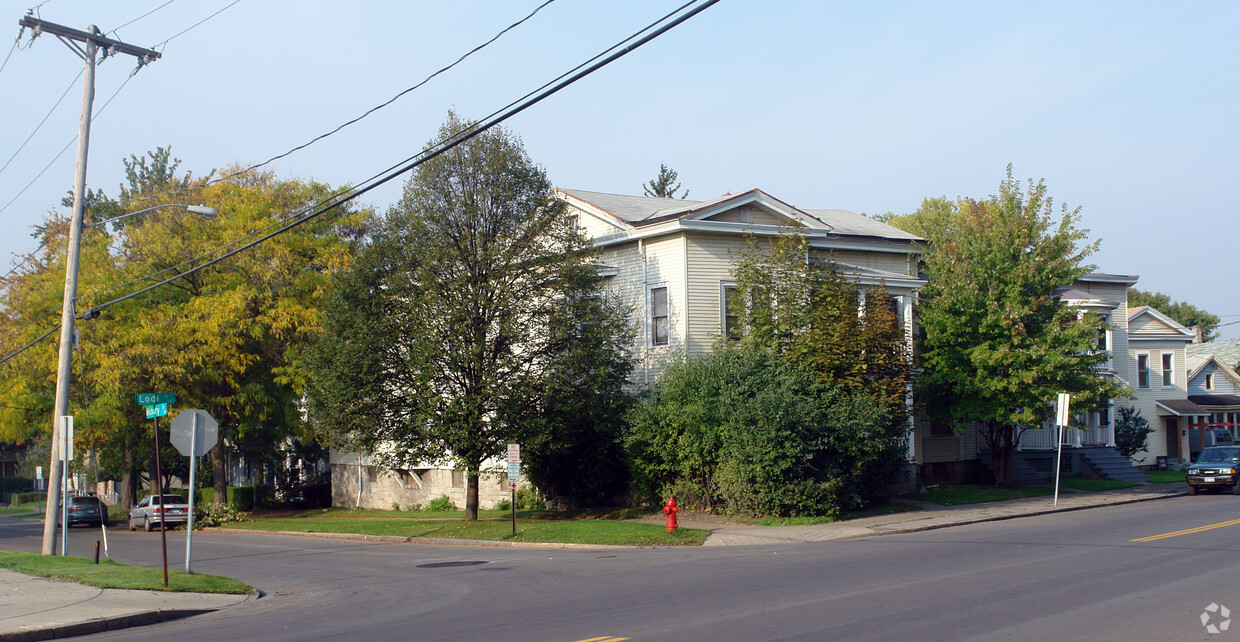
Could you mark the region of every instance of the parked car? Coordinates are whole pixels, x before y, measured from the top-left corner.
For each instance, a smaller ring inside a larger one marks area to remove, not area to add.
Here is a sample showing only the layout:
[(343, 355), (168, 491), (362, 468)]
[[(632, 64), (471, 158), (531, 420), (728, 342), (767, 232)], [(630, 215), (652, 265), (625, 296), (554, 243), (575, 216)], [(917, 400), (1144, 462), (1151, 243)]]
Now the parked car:
[(1203, 449), (1195, 462), (1187, 467), (1187, 494), (1196, 495), (1201, 489), (1219, 489), (1230, 488), (1236, 495), (1240, 495), (1240, 446), (1217, 446)]
[(108, 518), (107, 507), (99, 498), (92, 496), (70, 496), (67, 502), (67, 518), (65, 523), (67, 527), (72, 527), (77, 524), (96, 525), (101, 525), (107, 522)]
[(141, 524), (145, 531), (149, 532), (160, 524), (167, 530), (177, 525), (187, 523), (190, 509), (183, 496), (171, 494), (166, 494), (161, 496), (149, 496), (142, 499), (137, 506), (130, 511), (128, 519), (128, 526), (131, 531)]

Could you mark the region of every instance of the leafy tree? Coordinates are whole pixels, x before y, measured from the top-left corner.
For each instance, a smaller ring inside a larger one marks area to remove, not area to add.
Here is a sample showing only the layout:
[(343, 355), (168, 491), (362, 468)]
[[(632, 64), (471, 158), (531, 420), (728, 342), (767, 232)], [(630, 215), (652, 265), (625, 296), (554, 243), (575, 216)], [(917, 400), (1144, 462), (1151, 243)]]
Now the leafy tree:
[[(364, 231), (369, 213), (345, 210), (333, 217), (325, 217), (281, 235), (238, 256), (143, 295), (109, 306), (98, 319), (78, 324), (81, 341), (74, 357), (72, 406), (82, 450), (96, 449), (102, 474), (120, 479), (121, 506), (128, 505), (152, 454), (152, 424), (132, 400), (135, 392), (176, 392), (179, 406), (206, 408), (220, 423), (221, 435), (257, 454), (273, 453), (280, 443), (300, 433), (299, 384), (290, 360), (291, 351), (318, 323), (320, 295), (331, 273), (349, 263), (351, 242)], [(96, 221), (166, 203), (211, 203), (221, 214), (208, 223), (178, 207), (160, 208), (114, 225), (92, 229), (84, 235), (78, 307), (81, 312), (153, 281), (184, 271), (194, 259), (276, 222), (287, 214), (325, 197), (333, 190), (321, 184), (279, 180), (269, 173), (249, 172), (213, 185), (174, 174), (178, 162), (164, 149), (125, 162), (130, 183), (120, 189), (128, 203), (111, 201), (97, 191), (97, 208), (111, 212)], [(4, 347), (19, 346), (54, 321), (22, 327), (48, 310), (63, 284), (63, 253), (51, 250), (31, 259), (28, 268), (3, 285), (4, 322), (14, 330)], [(27, 411), (0, 414), (0, 435), (21, 440), (23, 431), (46, 432), (54, 388), (55, 344), (38, 344), (0, 373), (9, 388), (29, 392), (17, 406), (36, 409), (37, 422), (25, 423)], [(58, 238), (48, 248), (62, 247), (66, 221), (52, 214), (41, 230)], [(222, 447), (216, 447), (213, 463), (218, 500), (224, 500)], [(174, 466), (185, 460), (179, 456), (166, 460)], [(160, 443), (167, 444), (166, 421)]]
[(1010, 484), (1011, 456), (1024, 428), (1040, 424), (1050, 416), (1050, 404), (1059, 392), (1071, 392), (1074, 405), (1089, 407), (1125, 393), (1118, 384), (1097, 374), (1108, 356), (1093, 349), (1102, 320), (1090, 314), (1078, 320), (1078, 311), (1051, 295), (1055, 288), (1069, 284), (1093, 269), (1084, 261), (1097, 250), (1098, 242), (1086, 243), (1086, 230), (1078, 229), (1079, 209), (1063, 208), (1057, 216), (1043, 182), (1029, 182), (1027, 192), (1011, 175), (1011, 166), (998, 194), (983, 200), (961, 199), (951, 204), (934, 199), (912, 217), (918, 225), (905, 227), (932, 242), (923, 258), (929, 281), (923, 292), (920, 320), (925, 336), (921, 358), (926, 372), (920, 379), (930, 413), (954, 422), (974, 422), (993, 455), (997, 486)]
[[(466, 517), (477, 519), (479, 471), (484, 462), (501, 454), (505, 444), (529, 436), (530, 408), (541, 407), (540, 395), (555, 388), (554, 373), (573, 357), (564, 355), (582, 343), (565, 341), (551, 329), (563, 316), (561, 301), (575, 302), (600, 288), (590, 243), (571, 225), (543, 170), (531, 161), (517, 138), (502, 128), (492, 128), (417, 168), (405, 187), (403, 197), (388, 213), (373, 241), (363, 250), (354, 268), (337, 280), (325, 312), (324, 331), (307, 353), (309, 413), (323, 435), (337, 445), (370, 454), (386, 467), (403, 468), (418, 462), (453, 462), (467, 471)], [(450, 114), (439, 135), (444, 140), (476, 125)], [(625, 329), (606, 324), (577, 326), (607, 336)]]
[(1217, 338), (1216, 330), (1221, 322), (1220, 317), (1184, 301), (1173, 301), (1170, 296), (1161, 292), (1150, 292), (1132, 288), (1128, 292), (1128, 306), (1130, 310), (1135, 307), (1144, 306), (1149, 306), (1166, 315), (1186, 327), (1201, 326), (1203, 342), (1210, 342)]
[[(665, 165), (661, 163), (659, 172), (656, 177), (643, 185), (643, 189), (645, 196), (651, 197), (668, 198), (675, 198), (677, 192), (681, 189), (681, 184), (677, 181), (678, 173), (674, 170), (669, 168)], [(680, 197), (682, 199), (687, 198), (689, 191), (686, 189)]]
[(770, 347), (748, 342), (738, 345), (720, 344), (713, 353), (692, 357), (681, 355), (669, 363), (648, 397), (630, 413), (630, 431), (626, 441), (640, 495), (648, 501), (674, 494), (682, 506), (754, 516), (836, 515), (842, 510), (858, 507), (882, 491), (888, 478), (875, 469), (891, 461), (891, 442), (871, 438), (891, 423), (881, 408), (866, 395), (821, 382), (813, 372), (793, 364)]
[(1117, 409), (1114, 437), (1117, 451), (1126, 457), (1131, 459), (1134, 455), (1147, 449), (1149, 434), (1153, 433), (1155, 429), (1150, 428), (1148, 420), (1141, 415), (1141, 410), (1128, 406), (1122, 406)]
[(857, 284), (847, 280), (830, 256), (814, 256), (805, 237), (789, 231), (764, 245), (752, 239), (734, 268), (739, 301), (745, 302), (743, 315), (744, 341), (771, 347), (795, 363), (815, 373), (821, 381), (873, 396), (896, 425), (907, 418), (905, 403), (911, 380), (911, 354), (904, 329), (890, 304), (885, 286), (867, 287), (863, 311)]

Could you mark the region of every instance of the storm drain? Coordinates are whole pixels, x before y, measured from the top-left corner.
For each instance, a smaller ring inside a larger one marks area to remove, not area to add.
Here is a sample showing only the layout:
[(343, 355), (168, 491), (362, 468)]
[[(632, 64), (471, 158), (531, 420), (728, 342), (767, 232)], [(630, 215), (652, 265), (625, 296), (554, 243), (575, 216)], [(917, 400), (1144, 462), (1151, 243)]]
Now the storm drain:
[(489, 562), (483, 561), (448, 561), (446, 562), (439, 562), (423, 564), (416, 566), (419, 568), (442, 568), (481, 565)]

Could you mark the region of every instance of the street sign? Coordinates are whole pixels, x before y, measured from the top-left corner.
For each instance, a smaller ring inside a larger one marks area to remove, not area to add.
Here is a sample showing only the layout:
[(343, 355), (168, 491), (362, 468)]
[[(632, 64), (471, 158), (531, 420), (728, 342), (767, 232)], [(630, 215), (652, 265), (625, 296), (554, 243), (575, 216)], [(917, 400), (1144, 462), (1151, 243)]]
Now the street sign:
[(73, 423), (73, 416), (70, 415), (60, 416), (60, 436), (62, 447), (59, 453), (59, 461), (71, 461), (74, 459), (73, 452), (74, 428)]
[(165, 416), (168, 414), (168, 403), (158, 403), (160, 404), (146, 406), (146, 418), (150, 419)]
[(520, 444), (507, 444), (507, 461), (510, 463), (520, 463)]
[(205, 410), (197, 409), (187, 409), (178, 414), (172, 421), (170, 426), (171, 438), (172, 443), (183, 456), (201, 456), (215, 446), (218, 440), (218, 423)]
[(514, 483), (520, 481), (520, 464), (511, 462), (508, 464), (507, 477), (509, 482)]
[(36, 479), (41, 481), (43, 478), (43, 467), (41, 466), (36, 466)]
[(1067, 393), (1059, 393), (1057, 401), (1057, 418), (1056, 425), (1062, 427), (1069, 426), (1069, 409), (1070, 395)]
[(145, 406), (150, 406), (158, 404), (165, 404), (174, 405), (176, 402), (176, 395), (173, 393), (139, 393), (135, 395), (135, 400), (138, 405)]

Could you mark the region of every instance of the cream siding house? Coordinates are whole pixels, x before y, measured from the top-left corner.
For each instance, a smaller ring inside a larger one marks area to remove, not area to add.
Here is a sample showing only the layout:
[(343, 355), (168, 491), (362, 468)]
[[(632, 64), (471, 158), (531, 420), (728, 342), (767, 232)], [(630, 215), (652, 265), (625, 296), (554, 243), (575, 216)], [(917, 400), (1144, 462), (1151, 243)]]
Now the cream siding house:
[(1137, 454), (1134, 458), (1141, 465), (1154, 465), (1159, 457), (1166, 457), (1170, 460), (1186, 459), (1189, 448), (1186, 422), (1182, 420), (1188, 399), (1186, 348), (1195, 338), (1195, 333), (1148, 305), (1129, 309), (1128, 322), (1129, 345), (1127, 363), (1128, 371), (1126, 380), (1135, 398), (1121, 402), (1139, 410), (1155, 430), (1150, 436), (1146, 452)]
[[(558, 193), (570, 207), (570, 214), (601, 251), (600, 272), (608, 277), (608, 288), (630, 306), (638, 333), (633, 352), (636, 359), (634, 382), (642, 387), (653, 383), (673, 353), (698, 354), (707, 353), (738, 317), (738, 310), (729, 308), (729, 288), (735, 285), (731, 271), (751, 237), (769, 238), (792, 230), (807, 237), (814, 257), (832, 259), (848, 279), (856, 283), (862, 295), (881, 284), (894, 299), (909, 342), (913, 339), (915, 299), (924, 282), (916, 272), (923, 239), (847, 210), (799, 209), (756, 189), (707, 201), (628, 196), (562, 188)], [(909, 460), (916, 461), (915, 439), (909, 439)]]

